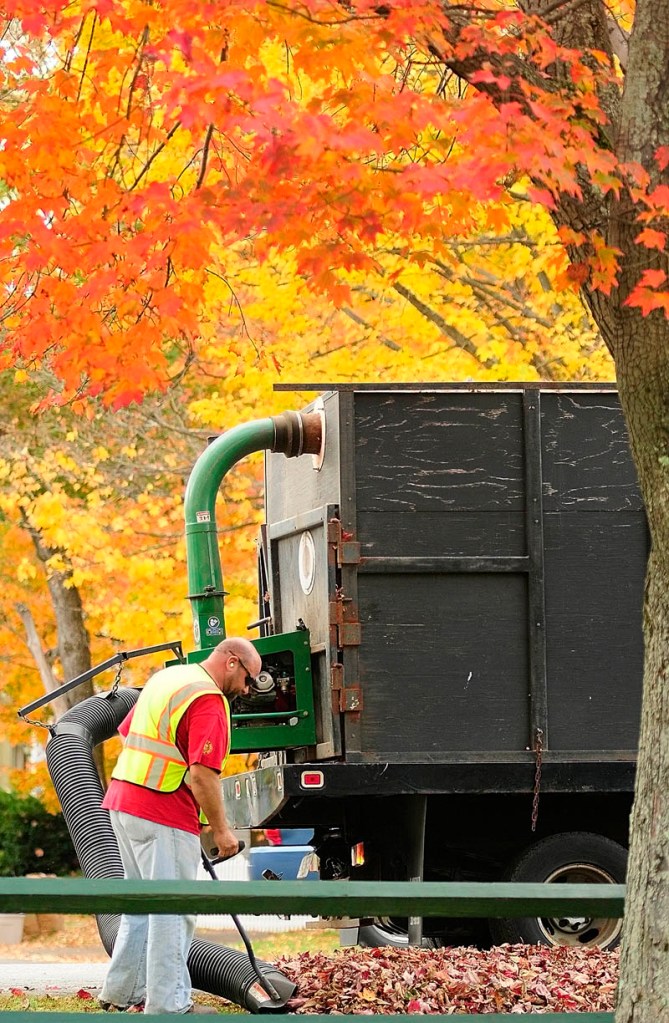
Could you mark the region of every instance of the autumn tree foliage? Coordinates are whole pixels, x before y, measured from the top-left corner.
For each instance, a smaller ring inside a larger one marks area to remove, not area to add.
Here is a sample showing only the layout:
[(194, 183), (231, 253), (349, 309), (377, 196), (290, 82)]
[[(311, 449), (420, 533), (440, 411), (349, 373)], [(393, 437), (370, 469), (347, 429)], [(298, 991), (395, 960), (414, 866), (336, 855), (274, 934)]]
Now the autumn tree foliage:
[[(8, 109), (0, 168), (6, 202), (0, 220), (0, 243), (11, 256), (0, 272), (8, 294), (3, 310), (9, 360), (30, 369), (46, 359), (61, 381), (60, 400), (99, 394), (116, 407), (167, 383), (188, 363), (200, 338), (215, 337), (236, 298), (228, 280), (240, 238), (264, 263), (289, 253), (299, 277), (343, 306), (352, 297), (351, 273), (363, 271), (375, 279), (376, 292), (396, 291), (409, 302), (417, 300), (406, 274), (426, 267), (446, 284), (464, 277), (462, 248), (475, 233), (491, 240), (507, 234), (519, 249), (518, 217), (510, 204), (534, 201), (540, 189), (522, 174), (531, 172), (542, 182), (585, 146), (594, 172), (605, 179), (614, 163), (588, 145), (588, 118), (564, 134), (565, 109), (543, 102), (543, 128), (555, 137), (550, 154), (536, 146), (534, 119), (517, 120), (511, 101), (502, 119), (485, 96), (463, 89), (437, 49), (443, 15), (439, 5), (404, 1), (386, 9), (367, 2), (354, 7), (319, 2), (290, 9), (274, 3), (18, 3), (4, 5), (10, 21), (5, 38), (4, 93)], [(460, 47), (514, 48), (521, 32), (540, 67), (549, 67), (557, 52), (539, 23), (494, 5)], [(584, 115), (595, 104), (594, 71), (584, 67), (575, 91)], [(555, 238), (552, 269), (563, 276), (568, 268)], [(603, 244), (599, 246), (600, 274), (612, 258)], [(534, 83), (534, 110), (546, 99), (540, 83)], [(516, 149), (505, 141), (511, 128), (521, 138)], [(490, 280), (468, 284), (482, 291)]]
[[(0, 711), (3, 739), (18, 744), (45, 742), (47, 733), (18, 721), (16, 710), (118, 652), (183, 639), (190, 634), (188, 603), (186, 599), (183, 524), (183, 492), (187, 477), (209, 434), (194, 415), (188, 416), (184, 396), (176, 392), (157, 403), (149, 399), (141, 406), (110, 413), (101, 408), (84, 418), (65, 408), (49, 408), (36, 417), (27, 408), (44, 390), (15, 388), (11, 376), (0, 374), (4, 419), (0, 461), (0, 529), (3, 585), (0, 591), (0, 633), (2, 672)], [(261, 483), (258, 472), (233, 478), (228, 499), (227, 528), (221, 530), (221, 547), (234, 582), (231, 626), (240, 631), (257, 616), (253, 574), (254, 548), (250, 531), (256, 528)], [(32, 714), (31, 720), (47, 725), (95, 689), (111, 687), (116, 668), (84, 684)], [(33, 791), (38, 786), (48, 806), (54, 806), (54, 796), (42, 765), (12, 775), (14, 787)], [(123, 670), (122, 685), (140, 684), (165, 658), (165, 653), (130, 662)]]
[[(455, 288), (467, 272), (461, 253), (471, 236), (497, 238), (513, 230), (516, 205), (542, 208), (553, 224), (555, 260), (547, 270), (551, 288), (577, 287), (613, 359), (653, 540), (646, 599), (646, 669), (619, 1021), (662, 1020), (669, 1002), (667, 847), (669, 831), (669, 714), (665, 685), (669, 630), (665, 595), (669, 581), (669, 454), (667, 450), (669, 151), (669, 112), (665, 93), (669, 62), (669, 0), (473, 0), (467, 6), (446, 0), (285, 0), (211, 0), (207, 2), (124, 0), (14, 0), (4, 3), (3, 144), (1, 151), (0, 270), (5, 365), (31, 372), (48, 367), (58, 380), (50, 400), (76, 403), (93, 395), (116, 409), (180, 376), (202, 346), (214, 344), (236, 298), (228, 276), (242, 242), (263, 267), (289, 260), (308, 288), (360, 316), (352, 302), (362, 275), (380, 303), (390, 291), (419, 308), (406, 276), (427, 268)], [(483, 367), (504, 355), (505, 336), (480, 357), (450, 330), (453, 344)], [(252, 355), (272, 366), (273, 352), (261, 345)], [(431, 317), (444, 338), (451, 321)], [(536, 334), (524, 350), (538, 358)], [(240, 359), (252, 352), (240, 341)]]

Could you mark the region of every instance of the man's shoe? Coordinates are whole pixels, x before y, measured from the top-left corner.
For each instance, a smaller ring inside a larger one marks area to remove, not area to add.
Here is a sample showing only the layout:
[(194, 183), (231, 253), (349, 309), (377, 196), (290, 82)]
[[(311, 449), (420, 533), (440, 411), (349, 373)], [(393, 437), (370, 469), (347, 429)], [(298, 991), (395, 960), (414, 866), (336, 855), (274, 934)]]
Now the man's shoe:
[(206, 1005), (201, 1005), (195, 1004), (186, 1012), (189, 1014), (218, 1014), (218, 1010), (214, 1007)]
[(143, 1013), (144, 1009), (144, 1002), (128, 1006), (119, 1006), (109, 1002), (98, 999), (99, 1004), (102, 1009), (107, 1012), (114, 1012)]

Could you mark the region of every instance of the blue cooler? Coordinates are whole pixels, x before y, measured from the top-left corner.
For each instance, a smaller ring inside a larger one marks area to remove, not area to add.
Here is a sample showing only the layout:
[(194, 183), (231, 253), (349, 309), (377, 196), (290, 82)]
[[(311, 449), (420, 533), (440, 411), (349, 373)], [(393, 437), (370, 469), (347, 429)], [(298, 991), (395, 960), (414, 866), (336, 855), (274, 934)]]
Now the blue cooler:
[[(281, 829), (282, 845), (251, 847), (248, 856), (250, 880), (263, 880), (263, 871), (269, 869), (286, 880), (297, 880), (299, 871), (305, 880), (319, 879), (319, 871), (306, 859), (313, 855), (313, 848), (308, 843), (313, 835), (313, 829)], [(303, 859), (307, 862), (301, 872), (300, 869)]]

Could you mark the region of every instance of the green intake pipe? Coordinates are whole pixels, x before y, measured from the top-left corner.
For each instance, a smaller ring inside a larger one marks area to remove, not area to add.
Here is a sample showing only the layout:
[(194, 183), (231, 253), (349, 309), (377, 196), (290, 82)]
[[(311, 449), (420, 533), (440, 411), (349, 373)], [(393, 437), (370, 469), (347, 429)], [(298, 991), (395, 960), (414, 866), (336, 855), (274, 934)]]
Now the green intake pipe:
[(323, 420), (320, 413), (285, 412), (280, 415), (240, 425), (224, 433), (209, 445), (196, 461), (187, 486), (185, 497), (185, 518), (189, 599), (192, 603), (195, 643), (201, 649), (214, 647), (225, 637), (224, 598), (223, 575), (218, 545), (215, 510), (217, 493), (225, 475), (239, 460), (256, 451), (267, 450), (282, 452), (289, 458), (306, 453), (320, 454), (324, 438)]

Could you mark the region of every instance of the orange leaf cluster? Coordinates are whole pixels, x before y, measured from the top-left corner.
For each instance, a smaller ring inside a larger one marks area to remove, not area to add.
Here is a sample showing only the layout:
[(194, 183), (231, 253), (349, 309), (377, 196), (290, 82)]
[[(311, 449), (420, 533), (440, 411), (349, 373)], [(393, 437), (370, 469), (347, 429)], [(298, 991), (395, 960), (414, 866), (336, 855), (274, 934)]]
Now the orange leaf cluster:
[[(544, 269), (565, 280), (565, 253), (552, 237), (537, 243), (548, 222), (537, 207), (551, 208), (560, 189), (576, 196), (583, 167), (604, 193), (619, 186), (620, 173), (609, 151), (592, 144), (600, 125), (594, 65), (558, 48), (543, 25), (495, 2), (474, 1), (457, 43), (448, 42), (448, 28), (463, 16), (461, 4), (427, 1), (281, 4), (274, 0), (147, 3), (143, 0), (15, 0), (2, 6), (8, 25), (0, 74), (3, 108), (0, 185), (1, 368), (49, 369), (57, 379), (57, 402), (95, 396), (117, 411), (194, 367), (208, 381), (192, 404), (199, 425), (225, 427), (268, 407), (268, 370), (303, 378), (307, 352), (310, 379), (484, 377), (608, 375), (600, 357), (583, 369), (585, 318), (544, 287)], [(30, 598), (46, 644), (57, 645), (43, 577), (21, 525), (24, 516), (56, 553), (48, 569), (68, 573), (82, 595), (95, 648), (143, 643), (148, 620), (159, 637), (183, 631), (183, 556), (180, 514), (183, 465), (171, 494), (133, 482), (135, 455), (124, 457), (118, 480), (97, 479), (109, 456), (65, 441), (59, 425), (47, 459), (14, 451), (4, 495), (5, 539), (15, 552), (5, 593), (7, 607)], [(243, 627), (255, 613), (248, 577), (257, 504), (255, 468), (236, 487), (231, 524), (221, 537), (226, 574), (243, 580), (230, 628)], [(563, 231), (563, 244), (585, 254), (575, 273), (605, 290), (615, 284), (616, 252), (602, 240)], [(625, 169), (647, 202), (639, 244), (660, 245), (665, 194)], [(477, 82), (493, 91), (461, 90), (444, 76), (444, 61), (461, 61), (486, 53)], [(571, 68), (569, 82), (559, 94), (544, 87), (542, 75), (560, 58)], [(18, 663), (7, 680), (13, 702), (21, 686), (39, 690), (37, 672)], [(641, 300), (651, 309), (664, 282), (643, 278)], [(139, 454), (148, 461), (164, 440), (152, 427)], [(532, 60), (537, 73), (530, 83), (515, 72), (517, 54)], [(550, 346), (559, 333), (567, 343), (559, 353)], [(481, 238), (476, 257), (467, 245)]]
[[(4, 294), (5, 364), (48, 365), (61, 383), (60, 401), (97, 394), (117, 408), (167, 384), (191, 358), (212, 316), (203, 298), (210, 275), (227, 279), (230, 246), (245, 239), (260, 260), (278, 251), (290, 252), (307, 284), (341, 304), (351, 297), (346, 274), (379, 269), (374, 250), (390, 235), (409, 257), (417, 234), (436, 258), (448, 240), (466, 237), (484, 211), (523, 175), (538, 183), (529, 198), (550, 207), (557, 192), (580, 195), (579, 174), (587, 173), (603, 192), (620, 188), (622, 176), (609, 149), (593, 143), (603, 122), (596, 89), (612, 72), (600, 60), (558, 48), (544, 24), (511, 8), (476, 0), (455, 43), (447, 40), (463, 9), (440, 0), (395, 0), (386, 6), (364, 0), (341, 6), (322, 0), (283, 4), (270, 0), (169, 0), (157, 5), (138, 0), (9, 1), (3, 12), (17, 27), (0, 71), (4, 102), (0, 177), (4, 191), (0, 219), (0, 281)], [(464, 61), (483, 52), (491, 55), (474, 78), (487, 92), (443, 88), (443, 61)], [(615, 262), (600, 250), (592, 270), (594, 287), (609, 288), (614, 280)], [(548, 67), (559, 58), (570, 68), (570, 79), (559, 92), (543, 85)], [(516, 58), (531, 62), (536, 74), (531, 80), (517, 74)]]

